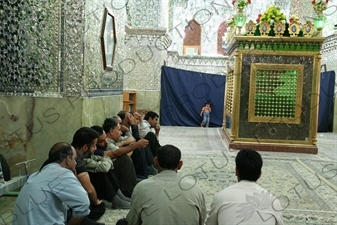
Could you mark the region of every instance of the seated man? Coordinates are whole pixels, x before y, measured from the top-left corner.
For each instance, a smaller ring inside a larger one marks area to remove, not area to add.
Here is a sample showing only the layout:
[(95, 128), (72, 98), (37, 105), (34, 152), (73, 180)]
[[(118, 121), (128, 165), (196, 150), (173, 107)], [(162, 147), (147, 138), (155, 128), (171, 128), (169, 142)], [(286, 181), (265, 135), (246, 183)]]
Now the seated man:
[[(76, 169), (78, 178), (84, 187), (87, 191), (92, 202), (92, 207), (98, 209), (98, 206), (104, 205), (99, 198), (104, 199), (112, 203), (112, 208), (130, 208), (130, 201), (122, 195), (118, 195), (119, 186), (119, 182), (114, 175), (112, 170), (113, 166), (112, 162), (110, 158), (103, 158), (100, 156), (92, 157), (92, 155), (96, 149), (96, 145), (99, 135), (96, 131), (91, 128), (87, 127), (82, 127), (74, 133), (72, 145), (76, 148), (78, 155), (77, 164)], [(97, 213), (100, 213), (99, 209)]]
[(274, 196), (264, 189), (259, 186), (256, 182), (261, 176), (261, 170), (263, 162), (259, 153), (250, 149), (242, 149), (237, 155), (235, 159), (236, 167), (235, 171), (238, 181), (238, 183), (228, 187), (216, 194), (213, 200), (206, 223), (208, 225), (216, 225), (221, 224), (221, 225), (244, 224), (251, 225), (255, 224), (264, 225), (283, 225), (282, 214), (281, 212), (282, 208), (279, 201)]
[(108, 143), (106, 138), (106, 134), (102, 127), (98, 126), (93, 126), (92, 129), (99, 133), (98, 141), (96, 145), (98, 149), (93, 153), (96, 155), (103, 156), (111, 158), (113, 165), (113, 169), (112, 171), (117, 179), (119, 180), (120, 184), (120, 189), (123, 194), (124, 195), (130, 198), (133, 190), (137, 182), (137, 179), (134, 166), (132, 161), (130, 157), (126, 154), (118, 156), (118, 151), (123, 151), (120, 149), (116, 149), (115, 151), (111, 151), (108, 147)]
[[(77, 154), (74, 148), (68, 143), (61, 142), (55, 144), (50, 150), (47, 162), (43, 168), (38, 172), (32, 174), (27, 181), (21, 190), (14, 206), (13, 225), (32, 224), (36, 225), (55, 224), (80, 224), (83, 218), (89, 214), (89, 201), (87, 193), (74, 174), (76, 163), (76, 156)], [(67, 223), (67, 209), (66, 205), (73, 211)]]
[[(121, 127), (123, 127), (125, 131), (126, 135), (130, 134), (137, 140), (141, 139), (140, 138), (139, 133), (139, 128), (138, 126), (142, 121), (140, 114), (136, 112), (134, 113), (135, 117), (130, 113), (125, 111), (121, 111), (117, 114), (121, 120)], [(153, 160), (155, 155), (156, 157), (158, 149), (161, 147), (156, 136), (153, 132), (148, 132), (144, 137), (144, 139), (148, 140), (149, 142), (145, 150), (146, 150), (146, 154), (147, 158), (148, 166), (153, 166)], [(152, 170), (155, 172), (157, 171)]]
[(134, 122), (137, 127), (138, 127), (138, 126), (142, 120), (142, 117), (140, 113), (138, 112), (131, 112), (131, 114), (132, 114), (134, 118)]
[[(138, 129), (138, 125), (140, 122), (140, 117), (141, 116), (137, 113), (134, 114), (138, 115), (135, 117), (130, 112), (124, 111), (120, 111), (117, 115), (120, 119), (121, 120), (120, 123), (122, 132), (126, 134), (125, 135), (129, 136), (130, 133), (136, 140), (139, 140), (140, 138)], [(136, 118), (139, 118), (138, 120)], [(118, 120), (117, 122), (119, 123)], [(139, 117), (138, 116), (139, 115)]]
[(119, 115), (113, 115), (112, 118), (119, 124), (120, 124), (122, 135), (122, 136), (126, 138), (129, 137), (133, 137), (132, 132), (129, 128), (129, 126), (124, 126), (122, 122), (122, 120)]
[(125, 140), (120, 140), (121, 134), (121, 129), (119, 124), (112, 118), (106, 118), (103, 124), (103, 130), (105, 131), (107, 138), (109, 151), (105, 154), (109, 154), (111, 158), (116, 158), (124, 154), (129, 154), (127, 153), (133, 152), (131, 157), (134, 164), (137, 177), (142, 179), (146, 178), (149, 174), (149, 169), (148, 171), (145, 153), (144, 148), (148, 145), (148, 141), (144, 139), (141, 139), (135, 143), (134, 138), (130, 137)]
[(76, 173), (78, 179), (88, 194), (90, 202), (91, 202), (90, 207), (90, 213), (88, 217), (91, 220), (82, 224), (100, 224), (96, 222), (105, 212), (105, 204), (97, 197), (97, 193), (94, 186), (91, 182), (89, 175), (85, 167), (85, 163), (83, 159), (84, 158), (90, 157), (92, 153), (96, 150), (96, 145), (98, 134), (93, 130), (87, 127), (83, 127), (78, 129), (73, 136), (72, 145), (75, 149), (77, 153), (77, 157)]
[(126, 219), (119, 220), (116, 225), (124, 225), (128, 224), (132, 225), (149, 224), (174, 225), (182, 224), (195, 225), (203, 225), (206, 215), (206, 208), (204, 196), (200, 188), (196, 183), (196, 181), (178, 175), (177, 171), (182, 167), (181, 154), (180, 150), (174, 146), (170, 145), (165, 145), (158, 150), (158, 154), (154, 161), (159, 173), (159, 174), (142, 181), (137, 184), (131, 199), (131, 208), (127, 215)]
[(141, 138), (143, 138), (150, 132), (152, 132), (152, 127), (155, 131), (155, 135), (158, 137), (159, 137), (160, 127), (158, 124), (159, 115), (156, 113), (152, 111), (148, 111), (145, 115), (143, 119), (139, 125), (139, 133)]

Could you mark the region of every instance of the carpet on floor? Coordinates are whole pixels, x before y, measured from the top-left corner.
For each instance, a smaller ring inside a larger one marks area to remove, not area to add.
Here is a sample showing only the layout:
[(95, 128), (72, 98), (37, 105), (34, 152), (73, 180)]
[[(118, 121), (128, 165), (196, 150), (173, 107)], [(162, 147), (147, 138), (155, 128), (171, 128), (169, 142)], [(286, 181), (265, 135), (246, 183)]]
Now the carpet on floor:
[[(318, 155), (295, 153), (271, 152), (260, 152), (263, 158), (262, 176), (257, 183), (279, 198), (283, 209), (283, 213), (284, 223), (288, 225), (311, 224), (337, 224), (337, 185), (336, 140), (337, 135), (326, 134), (318, 135)], [(238, 151), (229, 149), (221, 136), (222, 129), (218, 128), (180, 127), (172, 127), (168, 126), (161, 128), (160, 135), (160, 141), (161, 145), (170, 144), (174, 145), (182, 151), (183, 168), (178, 172), (183, 176), (189, 177), (195, 180), (202, 189), (205, 195), (207, 210), (209, 210), (212, 199), (216, 193), (237, 182), (235, 174), (235, 157)], [(107, 203), (107, 209), (105, 215), (98, 221), (103, 222), (107, 225), (115, 225), (119, 218), (124, 218), (129, 210), (112, 209), (110, 203)]]

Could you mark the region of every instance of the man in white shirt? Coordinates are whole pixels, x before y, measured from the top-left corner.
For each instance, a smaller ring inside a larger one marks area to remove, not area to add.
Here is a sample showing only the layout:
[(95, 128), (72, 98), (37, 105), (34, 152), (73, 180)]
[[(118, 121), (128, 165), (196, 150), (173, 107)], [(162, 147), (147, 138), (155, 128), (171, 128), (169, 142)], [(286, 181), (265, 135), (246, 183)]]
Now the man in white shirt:
[[(139, 128), (139, 134), (140, 138), (143, 138), (149, 141), (149, 145), (147, 150), (150, 150), (150, 152), (147, 152), (148, 157), (149, 157), (148, 161), (152, 161), (153, 162), (154, 157), (157, 156), (157, 152), (158, 150), (161, 146), (159, 143), (158, 139), (160, 130), (160, 126), (158, 124), (158, 118), (159, 118), (158, 114), (152, 111), (150, 111), (145, 114), (144, 119), (140, 121)], [(152, 133), (152, 128), (154, 129), (155, 133), (153, 131)]]
[(160, 128), (159, 124), (158, 123), (159, 115), (156, 113), (152, 111), (148, 111), (145, 115), (143, 119), (139, 125), (139, 132), (140, 138), (144, 138), (149, 132), (152, 132), (152, 127), (155, 131), (155, 133), (157, 137), (159, 136)]
[(206, 225), (231, 225), (235, 224), (250, 225), (283, 225), (282, 212), (282, 208), (278, 199), (257, 184), (256, 181), (260, 178), (263, 161), (259, 153), (250, 149), (242, 149), (237, 155), (235, 160), (236, 164), (236, 174), (238, 181), (238, 183), (228, 187), (216, 194), (211, 205), (208, 218), (206, 220)]
[[(41, 170), (32, 174), (27, 181), (21, 190), (14, 207), (13, 221), (12, 225), (32, 224), (36, 225), (55, 224), (80, 224), (83, 218), (87, 216), (90, 212), (89, 207), (90, 202), (87, 193), (75, 175), (76, 160), (77, 154), (75, 150), (70, 144), (62, 142), (54, 144), (49, 153), (49, 157), (45, 164)], [(72, 209), (72, 213), (67, 222), (67, 213), (68, 207)]]

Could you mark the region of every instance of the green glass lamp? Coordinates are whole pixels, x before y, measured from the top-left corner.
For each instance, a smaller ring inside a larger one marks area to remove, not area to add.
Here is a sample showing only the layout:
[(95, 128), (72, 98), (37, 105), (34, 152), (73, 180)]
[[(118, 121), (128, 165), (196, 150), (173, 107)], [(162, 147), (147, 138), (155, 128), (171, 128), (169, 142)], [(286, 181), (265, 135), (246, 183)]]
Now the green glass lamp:
[(237, 28), (238, 26), (238, 34), (241, 34), (241, 28), (245, 25), (246, 21), (246, 16), (243, 12), (239, 12), (235, 14), (234, 17), (234, 22), (236, 26)]
[(322, 36), (322, 30), (324, 27), (326, 23), (326, 17), (323, 15), (319, 15), (315, 17), (314, 20), (314, 25), (315, 27), (318, 31), (318, 36)]

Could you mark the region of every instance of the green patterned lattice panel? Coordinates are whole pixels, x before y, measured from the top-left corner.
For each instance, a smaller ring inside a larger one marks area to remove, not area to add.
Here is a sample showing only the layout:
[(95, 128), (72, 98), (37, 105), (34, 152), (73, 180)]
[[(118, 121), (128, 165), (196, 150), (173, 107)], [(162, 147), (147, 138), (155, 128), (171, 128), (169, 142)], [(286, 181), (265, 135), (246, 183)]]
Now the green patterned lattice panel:
[(269, 122), (278, 123), (282, 122), (293, 123), (300, 123), (302, 91), (303, 67), (295, 65), (279, 65), (257, 64), (252, 65), (251, 78), (251, 92), (249, 102), (249, 122)]
[(257, 92), (255, 96), (255, 116), (282, 117), (294, 118), (295, 116), (296, 85), (296, 78), (297, 70), (289, 71), (269, 70), (258, 70), (256, 78), (256, 88)]

